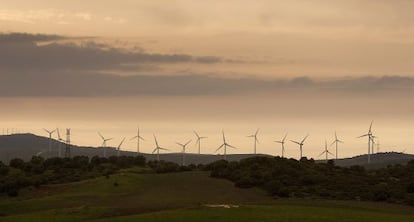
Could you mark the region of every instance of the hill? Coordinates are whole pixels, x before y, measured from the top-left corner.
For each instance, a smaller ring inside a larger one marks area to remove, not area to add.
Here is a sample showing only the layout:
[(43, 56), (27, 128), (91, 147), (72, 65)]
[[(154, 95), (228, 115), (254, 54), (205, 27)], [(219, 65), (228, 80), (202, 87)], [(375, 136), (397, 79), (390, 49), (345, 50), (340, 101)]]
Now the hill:
[(389, 165), (400, 164), (405, 164), (409, 162), (410, 160), (414, 160), (414, 155), (395, 152), (388, 152), (386, 153), (378, 153), (371, 155), (371, 162), (372, 163), (368, 164), (367, 159), (367, 155), (362, 155), (350, 158), (340, 159), (335, 161), (335, 164), (339, 166), (348, 167), (354, 165), (358, 165), (363, 166), (368, 169), (376, 169), (385, 167)]
[(406, 222), (414, 220), (413, 208), (404, 206), (379, 203), (369, 203), (349, 201), (294, 200), (292, 199), (274, 200), (263, 191), (255, 188), (247, 189), (236, 188), (230, 181), (211, 178), (208, 172), (190, 172), (166, 174), (156, 174), (142, 173), (143, 169), (135, 168), (125, 170), (108, 178), (103, 177), (90, 180), (67, 184), (43, 186), (37, 189), (26, 189), (18, 199), (0, 196), (0, 220), (6, 222), (29, 221), (109, 221), (243, 221), (324, 221), (362, 221), (366, 220)]
[[(49, 138), (44, 137), (31, 134), (13, 134), (15, 135), (0, 136), (0, 161), (7, 163), (13, 158), (20, 158), (28, 161), (33, 155), (39, 155), (45, 157), (49, 157), (48, 151), (49, 143)], [(339, 166), (346, 166), (359, 165), (373, 169), (384, 167), (391, 164), (405, 164), (409, 161), (414, 159), (414, 155), (391, 152), (389, 153), (380, 153), (372, 155), (371, 160), (371, 164), (367, 164), (367, 155), (362, 155), (350, 158), (340, 159), (334, 162)], [(207, 164), (224, 158), (222, 155), (204, 154), (201, 155), (188, 153), (185, 158), (187, 164)], [(92, 157), (93, 156), (102, 156), (103, 152), (102, 148), (72, 145), (71, 148), (72, 156), (81, 155)], [(162, 160), (173, 162), (180, 164), (182, 156), (180, 153), (170, 153), (166, 154), (161, 154), (160, 156)], [(256, 155), (250, 154), (232, 154), (227, 156), (228, 161), (239, 161), (239, 160), (255, 156), (268, 156), (261, 154)], [(59, 143), (64, 154), (64, 150), (65, 144), (53, 139), (52, 146), (52, 156), (58, 156)], [(117, 155), (117, 152), (115, 148), (107, 148), (107, 152), (108, 156)], [(157, 155), (149, 154), (142, 154), (149, 160), (155, 160)], [(128, 156), (137, 154), (135, 152), (122, 151), (120, 154)]]
[[(62, 150), (62, 153), (64, 153), (65, 144), (59, 141), (52, 139), (52, 153), (48, 155), (49, 138), (44, 137), (31, 134), (13, 134), (15, 135), (0, 136), (0, 160), (7, 163), (14, 158), (20, 158), (24, 160), (29, 160), (32, 156), (37, 155), (44, 156), (42, 157), (58, 156), (59, 143)], [(224, 158), (222, 155), (217, 155), (203, 154), (201, 155), (188, 153), (185, 158), (187, 164), (207, 164)], [(82, 155), (91, 157), (96, 156), (103, 156), (103, 148), (99, 147), (88, 147), (73, 145), (71, 145), (71, 150), (72, 156)], [(182, 153), (168, 153), (166, 154), (159, 154), (162, 160), (173, 162), (180, 164), (182, 157)], [(235, 161), (254, 156), (253, 154), (235, 154), (233, 155), (228, 155), (227, 158), (230, 161)], [(112, 147), (107, 147), (107, 156), (117, 155), (116, 149)], [(156, 154), (151, 154), (143, 153), (147, 160), (156, 160)], [(121, 155), (130, 156), (136, 155), (136, 152), (121, 151)]]

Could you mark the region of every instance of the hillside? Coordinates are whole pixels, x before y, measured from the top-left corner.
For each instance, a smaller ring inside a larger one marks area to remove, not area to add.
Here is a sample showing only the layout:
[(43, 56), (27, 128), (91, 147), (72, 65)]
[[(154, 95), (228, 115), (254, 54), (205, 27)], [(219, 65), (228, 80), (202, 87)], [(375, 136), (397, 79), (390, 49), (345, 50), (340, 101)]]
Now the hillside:
[[(10, 159), (18, 157), (26, 160), (30, 159), (33, 155), (39, 155), (44, 157), (48, 157), (47, 153), (49, 145), (49, 140), (48, 138), (31, 134), (13, 134), (15, 135), (0, 136), (0, 160), (7, 163)], [(362, 155), (350, 158), (340, 159), (335, 161), (338, 166), (346, 166), (359, 165), (374, 169), (384, 167), (390, 164), (405, 164), (409, 161), (414, 159), (414, 155), (393, 152), (389, 153), (380, 153), (372, 155), (371, 164), (367, 165), (367, 155)], [(200, 155), (196, 154), (186, 154), (186, 164), (205, 164), (213, 162), (217, 160), (223, 159), (223, 155), (204, 154)], [(91, 147), (87, 147), (72, 145), (71, 151), (73, 156), (79, 155), (83, 155), (91, 157), (97, 155), (102, 156), (103, 152), (102, 148)], [(160, 155), (161, 159), (181, 164), (181, 153), (168, 153)], [(227, 156), (228, 161), (235, 161), (254, 156), (253, 154), (232, 154)], [(52, 156), (57, 156), (59, 144), (61, 143), (62, 153), (64, 153), (65, 144), (53, 139), (52, 152)], [(114, 148), (108, 148), (107, 151), (108, 156), (118, 154)], [(149, 160), (155, 160), (157, 155), (149, 154), (142, 154)], [(133, 152), (121, 151), (121, 155), (137, 155)], [(255, 156), (261, 156), (259, 154)]]
[(208, 172), (190, 172), (166, 174), (157, 174), (143, 173), (140, 168), (126, 169), (118, 174), (75, 183), (45, 186), (35, 189), (28, 189), (21, 193), (19, 198), (0, 197), (0, 220), (6, 222), (31, 221), (51, 221), (55, 222), (84, 221), (228, 221), (306, 221), (345, 221), (349, 222), (371, 220), (380, 222), (384, 221), (408, 222), (414, 220), (413, 208), (409, 207), (389, 204), (346, 201), (337, 201), (273, 199), (263, 191), (255, 188), (247, 189), (236, 188), (230, 181), (211, 178)]
[[(48, 153), (47, 153), (49, 145), (49, 138), (44, 137), (31, 134), (13, 134), (15, 135), (0, 136), (0, 161), (7, 162), (13, 158), (20, 158), (28, 161), (33, 155), (39, 155), (45, 157), (49, 157)], [(188, 153), (190, 154), (186, 154), (186, 164), (205, 164), (213, 162), (217, 160), (223, 159), (223, 155), (215, 155), (203, 154), (201, 155)], [(82, 155), (91, 157), (94, 156), (103, 156), (103, 149), (99, 147), (87, 147), (72, 145), (71, 150), (72, 156)], [(180, 153), (169, 153), (165, 154), (161, 154), (160, 156), (162, 160), (174, 162), (180, 164), (182, 156)], [(58, 156), (59, 143), (62, 149), (62, 154), (66, 145), (56, 140), (52, 140), (52, 156)], [(226, 156), (229, 161), (238, 161), (238, 160), (254, 156), (253, 154), (234, 154)], [(117, 155), (117, 150), (111, 147), (107, 149), (107, 156)], [(141, 154), (149, 160), (155, 160), (157, 155), (150, 154)], [(121, 151), (121, 155), (136, 155), (136, 152)]]
[(336, 161), (335, 160), (335, 164), (339, 166), (348, 167), (354, 165), (358, 165), (363, 166), (369, 169), (376, 169), (388, 166), (388, 165), (399, 164), (405, 164), (411, 160), (414, 160), (414, 155), (407, 154), (394, 152), (388, 152), (386, 153), (378, 153), (371, 155), (371, 162), (369, 165), (367, 162), (367, 155), (362, 155), (350, 158), (340, 159)]

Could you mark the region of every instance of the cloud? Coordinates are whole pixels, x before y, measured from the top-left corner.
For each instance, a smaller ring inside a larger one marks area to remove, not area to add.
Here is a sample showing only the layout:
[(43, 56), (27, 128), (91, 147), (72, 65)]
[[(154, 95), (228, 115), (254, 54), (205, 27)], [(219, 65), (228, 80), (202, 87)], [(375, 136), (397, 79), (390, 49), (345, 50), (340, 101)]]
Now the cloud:
[(49, 35), (35, 35), (23, 33), (18, 33), (4, 34), (0, 34), (0, 68), (7, 71), (20, 70), (83, 70), (100, 70), (117, 69), (121, 70), (125, 68), (130, 69), (132, 65), (153, 64), (176, 63), (205, 63), (207, 64), (225, 62), (226, 61), (218, 57), (210, 56), (195, 56), (184, 54), (166, 54), (139, 52), (134, 52), (112, 47), (109, 45), (101, 44), (91, 41), (82, 44), (68, 43), (60, 43), (54, 42), (46, 44), (37, 44), (37, 42), (63, 39), (63, 36)]
[(58, 35), (35, 34), (24, 33), (0, 33), (0, 45), (12, 43), (25, 42), (35, 42), (48, 41), (66, 39), (66, 37)]

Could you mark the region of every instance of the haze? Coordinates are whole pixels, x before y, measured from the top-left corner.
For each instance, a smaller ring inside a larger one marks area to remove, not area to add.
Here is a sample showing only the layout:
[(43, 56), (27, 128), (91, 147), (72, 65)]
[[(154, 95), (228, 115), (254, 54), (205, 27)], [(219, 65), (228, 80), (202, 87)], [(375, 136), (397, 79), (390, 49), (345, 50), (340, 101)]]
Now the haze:
[[(179, 150), (175, 142), (195, 138), (191, 131), (196, 130), (208, 137), (205, 153), (212, 153), (220, 143), (220, 131), (224, 129), (230, 141), (240, 149), (231, 152), (246, 153), (252, 152), (252, 141), (245, 137), (261, 127), (260, 143), (257, 151), (261, 153), (280, 154), (279, 146), (272, 141), (281, 139), (287, 131), (290, 139), (299, 139), (310, 133), (309, 142), (305, 147), (304, 155), (315, 157), (322, 151), (325, 138), (332, 142), (335, 129), (345, 142), (341, 151), (342, 157), (366, 153), (366, 141), (355, 137), (367, 132), (370, 122), (374, 119), (374, 132), (379, 138), (381, 151), (414, 152), (410, 136), (414, 133), (413, 104), (410, 99), (414, 89), (414, 38), (414, 2), (407, 0), (356, 0), (232, 1), (198, 1), (182, 0), (160, 1), (105, 0), (77, 1), (0, 1), (0, 106), (0, 128), (43, 134), (41, 128), (67, 127), (73, 129), (73, 143), (98, 146), (100, 142), (97, 131), (120, 140), (134, 135), (137, 125), (141, 126), (144, 138), (144, 151), (150, 152), (153, 147), (151, 137), (155, 132), (164, 146)], [(287, 156), (298, 158), (298, 150), (294, 144), (287, 144)], [(134, 141), (129, 141), (125, 148), (134, 150)]]

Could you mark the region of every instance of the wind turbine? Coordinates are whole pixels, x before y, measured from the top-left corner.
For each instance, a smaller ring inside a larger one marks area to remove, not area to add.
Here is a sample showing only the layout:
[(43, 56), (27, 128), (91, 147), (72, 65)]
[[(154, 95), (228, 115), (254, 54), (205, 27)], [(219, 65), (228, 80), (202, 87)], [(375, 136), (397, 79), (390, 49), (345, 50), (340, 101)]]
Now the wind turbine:
[(157, 153), (157, 160), (160, 161), (160, 157), (159, 154), (160, 156), (159, 152), (160, 150), (169, 151), (169, 149), (163, 148), (158, 145), (158, 142), (156, 137), (154, 134), (154, 138), (156, 147), (153, 151), (152, 153), (153, 155), (156, 151)]
[(281, 141), (275, 141), (273, 142), (280, 143), (282, 148), (282, 154), (281, 156), (283, 159), (285, 150), (284, 143), (285, 145), (285, 140), (288, 134), (286, 133), (284, 137)]
[(111, 140), (114, 138), (106, 138), (103, 136), (102, 135), (99, 131), (98, 134), (101, 138), (103, 142), (101, 146), (102, 146), (103, 150), (103, 156), (106, 157), (106, 150), (107, 144), (106, 142)]
[(190, 140), (184, 144), (176, 142), (178, 143), (175, 143), (182, 147), (182, 164), (180, 165), (184, 166), (185, 164), (185, 160), (186, 146), (192, 141)]
[(308, 135), (304, 137), (304, 139), (300, 142), (295, 141), (291, 140), (290, 141), (299, 145), (300, 151), (300, 160), (302, 159), (303, 155), (302, 156), (303, 152), (303, 146), (306, 139), (308, 138), (309, 134)]
[(326, 157), (326, 161), (328, 161), (328, 154), (333, 155), (328, 149), (327, 141), (325, 139), (325, 149), (318, 157), (322, 156), (323, 154), (327, 155), (324, 157)]
[(194, 133), (195, 134), (197, 138), (196, 143), (195, 145), (197, 146), (198, 144), (198, 153), (200, 156), (201, 152), (201, 141), (202, 139), (206, 139), (208, 137), (203, 137), (199, 135), (195, 130)]
[(253, 134), (246, 137), (249, 137), (254, 138), (254, 154), (258, 154), (257, 153), (256, 151), (257, 151), (256, 147), (257, 149), (257, 143), (259, 143), (259, 141), (257, 137), (258, 134), (260, 129), (257, 129), (255, 133), (256, 134)]
[(224, 131), (222, 131), (223, 140), (223, 144), (214, 152), (218, 152), (220, 149), (224, 148), (224, 160), (228, 159), (227, 158), (227, 147), (234, 148), (232, 149), (237, 149), (237, 148), (227, 143), (226, 140), (224, 133)]
[(55, 128), (52, 132), (52, 130), (48, 130), (44, 128), (44, 132), (45, 130), (49, 135), (49, 148), (48, 152), (51, 157), (52, 142), (52, 135), (56, 130)]
[(61, 158), (62, 157), (61, 144), (64, 143), (64, 139), (61, 137), (60, 132), (58, 127), (56, 130), (57, 132), (59, 144), (58, 142), (58, 156)]
[(140, 140), (144, 140), (142, 141), (146, 140), (144, 138), (140, 136), (140, 130), (138, 126), (137, 135), (134, 137), (130, 139), (132, 140), (137, 139), (137, 155), (141, 154), (140, 153)]
[(119, 158), (120, 154), (120, 150), (122, 145), (125, 140), (125, 136), (120, 143), (117, 148), (117, 155)]
[(368, 138), (368, 156), (367, 154), (368, 160), (368, 165), (371, 161), (371, 143), (373, 139), (372, 128), (373, 121), (372, 120), (367, 134), (362, 135), (357, 138), (369, 137)]
[(338, 160), (338, 143), (344, 143), (343, 141), (339, 140), (337, 136), (337, 132), (335, 130), (335, 140), (331, 143), (331, 147), (334, 143), (335, 145), (336, 150), (335, 153), (335, 159)]

